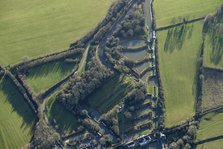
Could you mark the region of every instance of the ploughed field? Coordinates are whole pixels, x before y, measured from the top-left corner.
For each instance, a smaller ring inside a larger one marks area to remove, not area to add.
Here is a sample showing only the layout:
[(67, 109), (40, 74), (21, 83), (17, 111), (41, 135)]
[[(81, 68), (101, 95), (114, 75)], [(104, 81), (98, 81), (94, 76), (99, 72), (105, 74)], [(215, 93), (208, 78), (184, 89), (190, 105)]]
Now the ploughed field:
[(193, 116), (195, 111), (194, 107), (196, 98), (197, 87), (197, 73), (198, 69), (197, 62), (199, 57), (202, 40), (202, 34), (203, 20), (195, 23), (183, 25), (166, 30), (158, 32), (159, 60), (160, 73), (161, 79), (164, 89), (165, 102), (166, 112), (166, 116), (165, 120), (166, 126), (174, 125), (180, 122)]
[(24, 147), (28, 144), (30, 140), (32, 135), (31, 131), (35, 121), (35, 116), (32, 110), (27, 103), (23, 97), (19, 92), (13, 83), (9, 78), (6, 77), (1, 80), (0, 81), (0, 113), (0, 148), (3, 149), (23, 148)]
[(205, 68), (204, 71), (203, 81), (202, 92), (202, 111), (211, 110), (209, 109), (215, 108), (221, 106), (223, 106), (223, 71), (215, 69), (207, 68)]
[(71, 43), (83, 36), (97, 25), (103, 18), (106, 14), (109, 7), (115, 1), (111, 0), (68, 0), (64, 1), (58, 0), (46, 0), (48, 1), (40, 0), (36, 1), (18, 0), (17, 1), (11, 0), (4, 0), (0, 2), (0, 44), (1, 42), (0, 51), (1, 58), (0, 63), (5, 66), (9, 64), (12, 65), (21, 61), (43, 55), (67, 49)]
[(175, 24), (183, 21), (183, 19), (189, 19), (189, 20), (201, 17), (205, 17), (207, 14), (215, 12), (217, 7), (221, 5), (223, 3), (222, 0), (156, 0), (154, 1), (155, 17), (158, 29), (160, 27), (161, 27)]

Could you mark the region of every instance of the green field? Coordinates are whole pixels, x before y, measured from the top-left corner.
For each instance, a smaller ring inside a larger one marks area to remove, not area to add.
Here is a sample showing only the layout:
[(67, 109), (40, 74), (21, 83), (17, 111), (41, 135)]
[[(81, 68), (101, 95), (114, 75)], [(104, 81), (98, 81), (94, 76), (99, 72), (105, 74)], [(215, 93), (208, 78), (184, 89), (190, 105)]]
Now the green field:
[(182, 22), (183, 18), (190, 19), (198, 18), (199, 17), (203, 17), (210, 13), (211, 13), (215, 12), (216, 8), (222, 4), (223, 4), (223, 1), (221, 0), (155, 0), (154, 3), (155, 15), (157, 26), (157, 27), (161, 27), (166, 26), (177, 23)]
[(31, 130), (35, 121), (35, 117), (33, 112), (23, 97), (17, 90), (17, 89), (8, 78), (6, 78), (0, 81), (0, 112), (0, 148), (3, 149), (15, 149), (25, 147), (29, 142), (31, 138), (32, 134)]
[(165, 99), (166, 115), (165, 122), (167, 127), (168, 126), (174, 125), (184, 120), (193, 116), (195, 111), (194, 107), (196, 96), (196, 89), (197, 81), (196, 83), (197, 75), (197, 61), (200, 53), (200, 49), (202, 41), (202, 28), (204, 22), (200, 21), (195, 23), (180, 26), (167, 30), (158, 32), (159, 61), (160, 73), (162, 83), (163, 83)]
[(210, 113), (202, 117), (201, 121), (199, 125), (199, 129), (197, 133), (197, 141), (198, 141), (209, 138), (218, 136), (223, 135), (223, 110), (218, 110), (220, 111)]
[(79, 124), (75, 116), (70, 113), (63, 105), (56, 101), (55, 100), (55, 94), (48, 98), (46, 105), (47, 107), (47, 115), (50, 121), (54, 121), (58, 128), (61, 133), (70, 133), (74, 130), (79, 126)]
[(223, 140), (221, 139), (222, 140), (218, 140), (210, 142), (205, 143), (197, 146), (196, 149), (222, 149), (223, 144)]
[(0, 42), (1, 44), (0, 49), (0, 53), (1, 57), (0, 62), (3, 65), (14, 64), (22, 60), (39, 56), (58, 51), (63, 50), (69, 47), (69, 44), (80, 38), (84, 35), (99, 23), (103, 18), (107, 12), (108, 8), (115, 0), (68, 0), (64, 1), (58, 0), (34, 0), (30, 1), (24, 0), (0, 0)]
[(91, 111), (95, 111), (95, 110), (101, 113), (104, 113), (110, 110), (123, 99), (134, 86), (135, 85), (134, 81), (130, 78), (126, 76), (120, 75), (122, 76), (117, 75), (104, 85), (87, 98), (85, 101), (87, 101), (86, 107), (87, 106), (90, 112)]
[(72, 68), (73, 70), (75, 66), (73, 64), (69, 63), (69, 64), (62, 61), (58, 61), (60, 62), (54, 62), (42, 65), (32, 68), (29, 71), (28, 69), (28, 74), (26, 78), (26, 82), (32, 89), (35, 93), (39, 93), (48, 89), (63, 79), (72, 72)]

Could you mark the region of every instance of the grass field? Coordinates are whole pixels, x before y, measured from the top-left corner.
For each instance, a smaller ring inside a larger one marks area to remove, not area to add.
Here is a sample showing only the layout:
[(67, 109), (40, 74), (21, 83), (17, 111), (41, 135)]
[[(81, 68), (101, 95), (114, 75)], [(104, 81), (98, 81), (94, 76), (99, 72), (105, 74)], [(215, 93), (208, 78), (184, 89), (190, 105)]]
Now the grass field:
[(199, 129), (197, 133), (197, 141), (209, 138), (218, 136), (223, 135), (223, 110), (218, 110), (220, 111), (210, 113), (202, 117), (201, 121), (199, 125)]
[(75, 66), (72, 64), (68, 64), (62, 61), (57, 61), (59, 62), (54, 62), (42, 65), (32, 68), (28, 71), (28, 74), (26, 79), (26, 83), (32, 88), (35, 93), (39, 93), (48, 89), (63, 79), (72, 72), (72, 68), (73, 70)]
[(196, 149), (222, 149), (223, 143), (223, 139), (219, 140), (218, 140), (210, 142), (205, 143), (197, 146)]
[(17, 91), (17, 89), (8, 78), (6, 78), (1, 81), (0, 82), (0, 113), (0, 148), (3, 149), (15, 149), (24, 147), (28, 144), (30, 140), (32, 135), (31, 128), (32, 128), (35, 121), (35, 116), (31, 109), (25, 101), (25, 100), (21, 94)]
[(26, 58), (31, 58), (62, 50), (68, 48), (70, 43), (80, 38), (98, 24), (103, 18), (107, 12), (108, 8), (115, 0), (69, 0), (64, 1), (58, 0), (35, 0), (31, 1), (23, 0), (0, 0), (0, 42), (1, 44), (0, 49), (0, 53), (1, 57), (0, 62), (3, 65), (14, 64)]
[(47, 117), (48, 115), (49, 120), (53, 120), (58, 127), (59, 131), (62, 133), (70, 133), (74, 130), (79, 126), (79, 124), (75, 116), (70, 113), (63, 105), (56, 101), (55, 100), (55, 95), (52, 95), (47, 101), (46, 105), (48, 110), (47, 113)]
[(204, 77), (203, 86), (202, 93), (203, 91), (202, 102), (202, 110), (206, 110), (217, 107), (223, 105), (223, 71), (219, 71), (214, 69), (204, 69)]
[(206, 16), (207, 14), (215, 12), (216, 8), (222, 4), (223, 4), (223, 1), (221, 0), (155, 0), (154, 3), (155, 16), (157, 25), (157, 27), (167, 26), (173, 24), (180, 22), (182, 22), (183, 18), (190, 19)]
[(110, 110), (124, 98), (133, 87), (135, 85), (134, 81), (130, 78), (126, 76), (120, 75), (122, 76), (117, 75), (104, 85), (96, 91), (85, 100), (88, 103), (86, 104), (90, 112), (91, 111), (95, 111), (95, 110), (101, 113), (104, 113)]
[(201, 34), (202, 36), (202, 26), (203, 22), (201, 21), (195, 23), (182, 26), (163, 31), (158, 32), (159, 61), (160, 69), (161, 80), (163, 84), (165, 98), (166, 116), (165, 120), (166, 126), (170, 126), (178, 123), (184, 120), (193, 116), (194, 114), (194, 107), (196, 95), (196, 85), (197, 61), (199, 56), (202, 39)]

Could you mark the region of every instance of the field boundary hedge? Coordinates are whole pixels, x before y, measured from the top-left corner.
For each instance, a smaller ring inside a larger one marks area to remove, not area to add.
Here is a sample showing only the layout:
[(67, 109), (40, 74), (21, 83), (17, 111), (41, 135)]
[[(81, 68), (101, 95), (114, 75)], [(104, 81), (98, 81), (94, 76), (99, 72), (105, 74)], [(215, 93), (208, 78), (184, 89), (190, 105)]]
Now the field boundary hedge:
[(145, 45), (140, 47), (134, 48), (122, 48), (122, 50), (120, 51), (125, 52), (137, 52), (145, 50), (147, 47), (147, 45)]
[(197, 94), (195, 106), (196, 106), (195, 112), (196, 112), (195, 116), (196, 114), (199, 118), (199, 116), (202, 111), (202, 106), (201, 108), (202, 104), (203, 90), (203, 76), (202, 78), (204, 71), (204, 53), (205, 37), (203, 33), (202, 37), (202, 41), (200, 55), (198, 63), (199, 67), (197, 68), (199, 68), (197, 78)]
[(204, 17), (200, 17), (195, 19), (190, 20), (186, 20), (183, 22), (182, 22), (175, 24), (167, 26), (157, 28), (157, 29), (154, 30), (159, 31), (160, 31), (175, 27), (185, 24), (193, 23), (199, 21), (203, 20), (206, 18)]
[(202, 140), (195, 143), (195, 145), (198, 145), (203, 144), (209, 142), (215, 141), (218, 140), (223, 139), (223, 135), (221, 135), (219, 136), (213, 137), (205, 139)]
[[(165, 127), (164, 124), (165, 119), (164, 117), (165, 109), (165, 105), (164, 92), (162, 83), (160, 75), (159, 64), (159, 57), (158, 50), (159, 52), (158, 43), (158, 38), (156, 38), (155, 41), (155, 60), (156, 68), (155, 66), (156, 71), (158, 87), (159, 88), (158, 91), (158, 97), (157, 108), (159, 112), (159, 118), (158, 129), (163, 129)], [(152, 23), (152, 31), (153, 29), (156, 33), (157, 32), (156, 30), (156, 26), (155, 13), (153, 3), (154, 5), (154, 0), (152, 0), (150, 4), (151, 6)]]
[(7, 75), (12, 81), (18, 89), (23, 96), (27, 102), (28, 104), (34, 112), (36, 115), (38, 112), (38, 103), (33, 99), (31, 95), (27, 90), (16, 78), (11, 72), (6, 70), (6, 73)]
[(67, 50), (55, 53), (50, 54), (43, 56), (41, 56), (31, 60), (28, 60), (28, 61), (17, 64), (10, 68), (11, 71), (13, 72), (17, 72), (24, 69), (29, 69), (36, 66), (50, 62), (51, 62), (61, 59), (77, 54), (81, 54), (81, 53), (83, 54), (84, 49), (78, 48), (80, 49), (75, 49)]

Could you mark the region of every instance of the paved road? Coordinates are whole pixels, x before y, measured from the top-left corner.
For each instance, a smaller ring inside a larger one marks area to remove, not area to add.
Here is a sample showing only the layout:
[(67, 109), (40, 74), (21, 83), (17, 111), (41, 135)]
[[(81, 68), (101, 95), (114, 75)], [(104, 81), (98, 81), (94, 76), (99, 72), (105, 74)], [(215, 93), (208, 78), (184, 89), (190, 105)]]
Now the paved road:
[(152, 19), (151, 4), (152, 0), (145, 0), (144, 6), (145, 12), (145, 19), (146, 23), (150, 30), (151, 30), (152, 23)]

